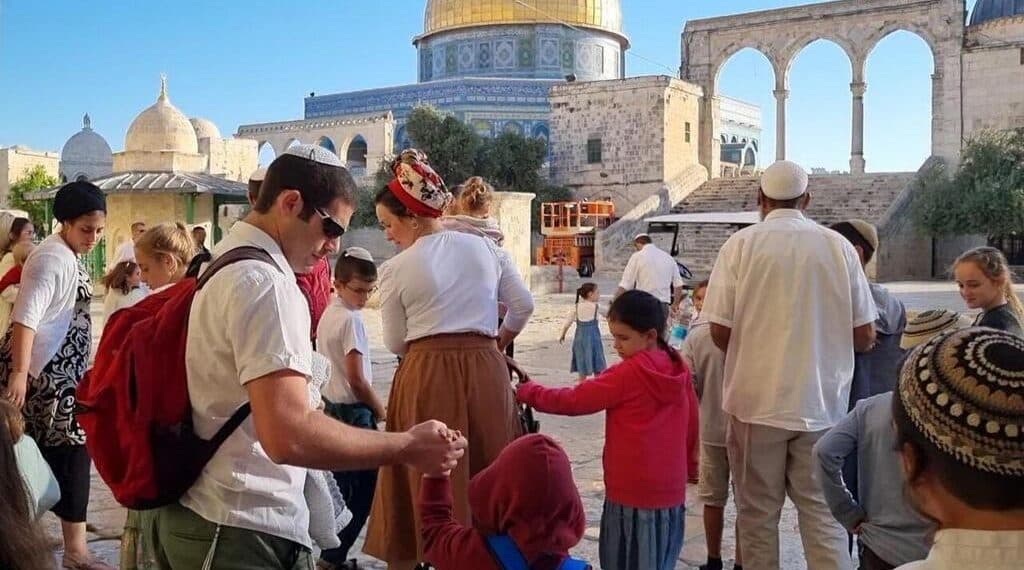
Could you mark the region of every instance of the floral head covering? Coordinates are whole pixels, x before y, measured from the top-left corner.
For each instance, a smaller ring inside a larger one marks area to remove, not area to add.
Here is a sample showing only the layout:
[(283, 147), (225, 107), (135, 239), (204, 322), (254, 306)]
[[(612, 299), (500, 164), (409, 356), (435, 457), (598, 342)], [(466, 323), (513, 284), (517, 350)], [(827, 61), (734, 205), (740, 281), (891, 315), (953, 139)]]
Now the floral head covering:
[(416, 149), (405, 149), (391, 165), (395, 178), (389, 183), (388, 188), (410, 212), (419, 216), (435, 218), (440, 218), (452, 200), (452, 196), (441, 177), (432, 169), (428, 163), (426, 154)]

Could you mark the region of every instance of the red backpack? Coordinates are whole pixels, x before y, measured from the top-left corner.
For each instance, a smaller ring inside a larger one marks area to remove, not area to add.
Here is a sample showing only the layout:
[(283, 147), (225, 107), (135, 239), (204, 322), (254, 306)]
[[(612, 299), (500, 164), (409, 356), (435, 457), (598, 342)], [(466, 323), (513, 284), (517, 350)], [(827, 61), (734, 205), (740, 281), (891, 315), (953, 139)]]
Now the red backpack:
[(211, 440), (202, 440), (194, 432), (187, 383), (185, 356), (190, 309), (196, 293), (221, 269), (239, 261), (256, 259), (274, 265), (269, 253), (254, 247), (239, 247), (218, 257), (199, 278), (187, 278), (168, 289), (150, 296), (133, 306), (114, 313), (106, 324), (92, 369), (88, 371), (77, 389), (78, 421), (87, 434), (87, 447), (99, 473), (110, 488), (116, 500), (126, 507), (137, 510), (151, 509), (176, 502), (195, 482), (218, 448), (246, 418), (251, 410), (248, 403), (239, 408)]

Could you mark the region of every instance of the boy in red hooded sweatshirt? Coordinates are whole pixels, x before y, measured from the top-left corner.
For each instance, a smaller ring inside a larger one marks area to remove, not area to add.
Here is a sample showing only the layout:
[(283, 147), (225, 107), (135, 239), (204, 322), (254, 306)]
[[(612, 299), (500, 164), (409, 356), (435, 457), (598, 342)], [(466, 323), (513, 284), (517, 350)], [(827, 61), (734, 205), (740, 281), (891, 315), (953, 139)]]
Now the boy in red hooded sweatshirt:
[(698, 404), (690, 373), (681, 356), (664, 341), (667, 316), (664, 305), (649, 293), (630, 290), (618, 297), (607, 312), (616, 350), (623, 361), (595, 377), (572, 388), (555, 389), (528, 382), (518, 386), (518, 399), (542, 412), (566, 415), (584, 415), (606, 410), (606, 440), (603, 459), (606, 499), (601, 521), (600, 562), (603, 570), (673, 570), (683, 545), (686, 485), (689, 475), (697, 473), (699, 430)]
[(559, 445), (547, 436), (536, 434), (520, 438), (505, 448), (495, 461), (470, 481), (469, 499), (474, 521), (472, 528), (461, 525), (453, 516), (451, 486), (447, 473), (424, 475), (419, 494), (421, 526), (425, 559), (439, 570), (503, 570), (494, 546), (488, 541), (494, 537), (508, 537), (530, 570), (554, 570), (571, 567), (567, 562), (575, 562), (578, 568), (590, 568), (569, 558), (568, 551), (582, 539), (586, 522), (584, 508), (573, 479), (568, 457)]

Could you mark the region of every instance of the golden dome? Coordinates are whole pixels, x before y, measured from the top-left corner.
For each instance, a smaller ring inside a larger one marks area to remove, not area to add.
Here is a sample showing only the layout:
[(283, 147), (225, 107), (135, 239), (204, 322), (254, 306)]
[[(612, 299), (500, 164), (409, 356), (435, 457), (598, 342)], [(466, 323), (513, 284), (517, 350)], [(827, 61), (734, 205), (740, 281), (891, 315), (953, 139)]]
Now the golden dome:
[(194, 127), (183, 113), (170, 103), (167, 93), (166, 77), (161, 77), (161, 93), (156, 103), (143, 111), (134, 119), (126, 134), (125, 151), (140, 151), (151, 152), (170, 151), (194, 154), (198, 153), (198, 144)]
[(581, 27), (598, 29), (620, 36), (623, 42), (627, 41), (622, 31), (622, 12), (619, 0), (524, 0), (520, 2), (516, 0), (428, 0), (426, 8), (424, 33), (419, 39), (444, 31), (468, 27), (513, 24), (561, 23)]

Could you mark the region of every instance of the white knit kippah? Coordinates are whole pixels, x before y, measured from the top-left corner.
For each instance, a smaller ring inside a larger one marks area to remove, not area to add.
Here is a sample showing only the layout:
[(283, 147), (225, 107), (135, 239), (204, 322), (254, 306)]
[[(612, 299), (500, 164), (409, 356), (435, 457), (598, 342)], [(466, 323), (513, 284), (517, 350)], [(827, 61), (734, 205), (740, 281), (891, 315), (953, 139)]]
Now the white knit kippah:
[(350, 257), (363, 260), (372, 263), (374, 262), (372, 255), (369, 251), (361, 247), (351, 247), (343, 250), (343, 257)]
[(765, 170), (761, 179), (761, 189), (765, 196), (774, 200), (791, 200), (804, 195), (807, 190), (809, 181), (807, 172), (798, 165), (792, 162), (783, 160), (775, 163)]
[(297, 144), (287, 149), (283, 154), (292, 155), (323, 164), (340, 167), (345, 167), (337, 155), (319, 145), (303, 144)]

